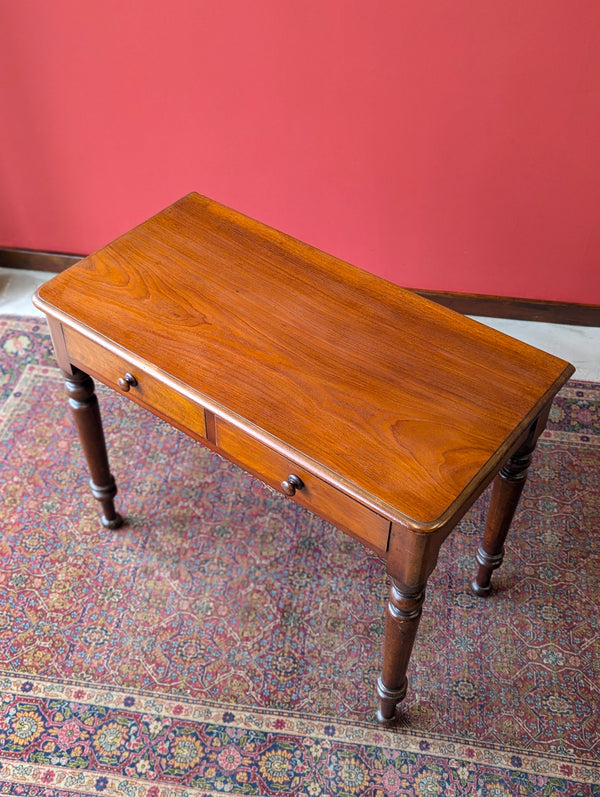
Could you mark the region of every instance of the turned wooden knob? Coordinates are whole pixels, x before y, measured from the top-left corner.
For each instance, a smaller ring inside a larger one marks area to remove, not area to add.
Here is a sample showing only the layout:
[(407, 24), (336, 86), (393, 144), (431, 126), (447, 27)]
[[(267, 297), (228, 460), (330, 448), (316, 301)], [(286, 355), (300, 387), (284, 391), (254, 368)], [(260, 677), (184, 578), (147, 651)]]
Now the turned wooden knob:
[(124, 377), (120, 377), (118, 380), (118, 384), (121, 389), (125, 392), (129, 391), (131, 386), (135, 387), (138, 383), (136, 378), (130, 373), (126, 373)]
[(296, 490), (300, 490), (305, 486), (300, 477), (294, 474), (288, 476), (287, 480), (282, 481), (281, 488), (285, 495), (290, 496), (290, 497), (295, 495)]

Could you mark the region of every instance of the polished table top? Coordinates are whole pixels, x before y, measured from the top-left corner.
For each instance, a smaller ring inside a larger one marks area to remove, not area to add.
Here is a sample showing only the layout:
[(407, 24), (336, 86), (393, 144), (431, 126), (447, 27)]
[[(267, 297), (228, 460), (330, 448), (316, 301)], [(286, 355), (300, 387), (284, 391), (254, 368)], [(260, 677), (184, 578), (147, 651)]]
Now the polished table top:
[(276, 449), (297, 453), (331, 483), (389, 518), (417, 531), (429, 531), (449, 522), (456, 511), (498, 468), (573, 369), (565, 362), (354, 267), (201, 196), (191, 194), (41, 287), (38, 302), (44, 311), (106, 345), (128, 351), (187, 388), (200, 404), (239, 420), (239, 424)]

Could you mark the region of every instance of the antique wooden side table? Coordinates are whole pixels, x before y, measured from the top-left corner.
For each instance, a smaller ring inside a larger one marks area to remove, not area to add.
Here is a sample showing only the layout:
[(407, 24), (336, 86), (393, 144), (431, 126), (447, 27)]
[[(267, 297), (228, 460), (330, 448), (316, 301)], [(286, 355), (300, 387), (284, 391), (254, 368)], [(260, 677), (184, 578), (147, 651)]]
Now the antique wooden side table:
[(66, 377), (70, 405), (90, 471), (92, 491), (102, 506), (104, 526), (113, 529), (123, 522), (113, 506), (117, 487), (110, 471), (92, 376), (124, 394), (370, 547), (384, 558), (390, 581), (382, 671), (377, 686), (380, 723), (391, 723), (407, 688), (406, 673), (421, 614), (427, 580), (435, 566), (440, 546), (481, 492), (496, 477), (487, 524), (477, 556), (478, 570), (472, 587), (479, 596), (489, 593), (491, 572), (502, 562), (503, 546), (537, 439), (544, 428), (553, 397), (573, 372), (572, 366), (339, 260), (197, 194), (191, 194), (53, 279), (40, 288), (34, 302), (47, 315), (58, 362)]

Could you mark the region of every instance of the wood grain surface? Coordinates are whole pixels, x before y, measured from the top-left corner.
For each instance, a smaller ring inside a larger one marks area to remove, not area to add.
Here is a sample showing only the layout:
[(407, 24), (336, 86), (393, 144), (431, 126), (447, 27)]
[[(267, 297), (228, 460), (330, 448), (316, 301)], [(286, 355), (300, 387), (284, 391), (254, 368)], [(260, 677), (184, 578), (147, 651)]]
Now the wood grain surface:
[(38, 307), (76, 330), (103, 338), (209, 398), (213, 407), (222, 406), (251, 426), (309, 458), (374, 500), (392, 516), (403, 516), (425, 531), (446, 521), (453, 506), (498, 468), (547, 402), (573, 372), (571, 365), (343, 262), (197, 194), (191, 194), (47, 283), (39, 290)]

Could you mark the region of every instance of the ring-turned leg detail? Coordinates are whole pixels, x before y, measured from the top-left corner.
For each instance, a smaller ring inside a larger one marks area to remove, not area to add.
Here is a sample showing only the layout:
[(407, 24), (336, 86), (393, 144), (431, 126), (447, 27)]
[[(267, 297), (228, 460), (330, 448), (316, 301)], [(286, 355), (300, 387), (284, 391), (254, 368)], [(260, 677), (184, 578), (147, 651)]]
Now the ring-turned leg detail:
[(416, 593), (404, 592), (399, 584), (392, 579), (386, 615), (386, 628), (384, 646), (383, 670), (377, 684), (379, 703), (377, 718), (380, 723), (388, 726), (394, 722), (397, 703), (404, 699), (407, 689), (407, 681), (406, 674), (419, 624), (425, 595), (424, 588)]
[(117, 492), (115, 480), (110, 472), (100, 412), (94, 389), (94, 382), (88, 375), (75, 368), (73, 374), (65, 374), (66, 384), (71, 412), (85, 456), (91, 478), (90, 483), (93, 495), (102, 505), (102, 522), (105, 527), (111, 529), (119, 528), (124, 521), (116, 511), (114, 505), (114, 498)]
[(490, 593), (492, 572), (502, 564), (504, 553), (504, 544), (523, 489), (537, 440), (537, 436), (532, 433), (526, 442), (508, 461), (500, 471), (494, 482), (490, 507), (483, 539), (477, 553), (478, 571), (471, 588), (478, 596), (485, 597)]

